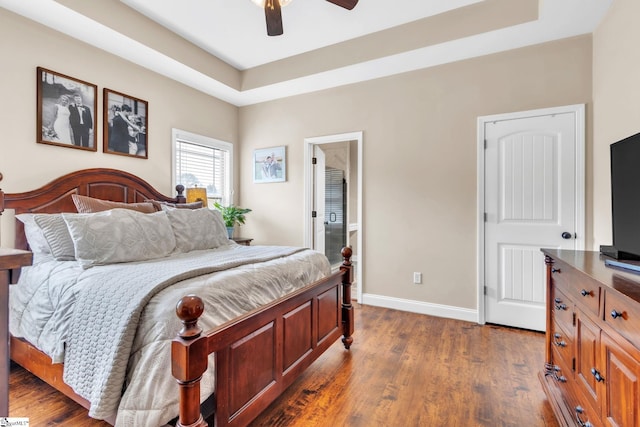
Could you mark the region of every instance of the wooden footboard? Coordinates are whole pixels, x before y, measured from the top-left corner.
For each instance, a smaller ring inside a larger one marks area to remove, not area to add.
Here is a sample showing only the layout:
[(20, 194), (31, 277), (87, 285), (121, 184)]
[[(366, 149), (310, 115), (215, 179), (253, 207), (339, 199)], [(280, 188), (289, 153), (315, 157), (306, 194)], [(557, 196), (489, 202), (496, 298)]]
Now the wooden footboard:
[(244, 426), (249, 423), (272, 402), (314, 361), (342, 335), (342, 343), (348, 350), (353, 340), (354, 318), (351, 297), (352, 269), (350, 260), (352, 253), (351, 248), (343, 248), (342, 253), (344, 260), (339, 272), (276, 301), (204, 333), (197, 323), (204, 310), (203, 302), (199, 297), (191, 295), (181, 298), (175, 311), (184, 325), (172, 343), (172, 374), (177, 379), (180, 390), (180, 409), (178, 427), (204, 427), (208, 425), (200, 412), (200, 380), (207, 367), (208, 354), (215, 353), (215, 426)]

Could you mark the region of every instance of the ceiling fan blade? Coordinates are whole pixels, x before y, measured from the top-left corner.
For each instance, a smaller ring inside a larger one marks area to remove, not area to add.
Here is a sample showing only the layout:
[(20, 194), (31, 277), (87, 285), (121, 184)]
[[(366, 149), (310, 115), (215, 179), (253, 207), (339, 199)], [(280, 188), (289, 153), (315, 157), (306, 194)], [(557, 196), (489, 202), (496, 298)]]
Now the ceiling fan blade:
[(279, 0), (265, 0), (265, 12), (267, 32), (268, 36), (278, 36), (283, 34), (283, 26), (282, 21), (281, 8)]
[(342, 7), (346, 9), (351, 10), (357, 5), (358, 1), (359, 0), (326, 0), (332, 3)]

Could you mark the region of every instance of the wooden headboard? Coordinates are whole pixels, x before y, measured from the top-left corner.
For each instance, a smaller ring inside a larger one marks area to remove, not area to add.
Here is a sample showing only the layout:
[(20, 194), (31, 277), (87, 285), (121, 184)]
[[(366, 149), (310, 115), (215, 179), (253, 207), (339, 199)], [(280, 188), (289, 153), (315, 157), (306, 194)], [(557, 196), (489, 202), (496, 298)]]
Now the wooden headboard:
[[(73, 172), (60, 177), (37, 189), (22, 193), (5, 193), (0, 190), (0, 215), (4, 209), (14, 209), (16, 214), (25, 213), (44, 213), (77, 212), (71, 196), (77, 194), (105, 200), (130, 203), (139, 202), (149, 199), (179, 203), (185, 203), (184, 188), (181, 184), (176, 187), (177, 195), (173, 197), (163, 195), (144, 180), (132, 174), (120, 170), (100, 168), (94, 168)], [(28, 249), (23, 224), (16, 219), (15, 238), (15, 247), (19, 249)]]

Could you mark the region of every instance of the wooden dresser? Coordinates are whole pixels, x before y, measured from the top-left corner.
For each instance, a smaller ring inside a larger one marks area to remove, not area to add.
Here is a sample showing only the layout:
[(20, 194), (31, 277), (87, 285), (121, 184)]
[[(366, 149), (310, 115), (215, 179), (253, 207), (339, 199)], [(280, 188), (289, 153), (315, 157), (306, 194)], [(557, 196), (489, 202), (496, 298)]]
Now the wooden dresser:
[(605, 266), (605, 258), (597, 252), (550, 250), (543, 249), (547, 270), (547, 299), (546, 364), (539, 376), (546, 394), (561, 426), (603, 426), (640, 427), (640, 273), (633, 273), (622, 269)]

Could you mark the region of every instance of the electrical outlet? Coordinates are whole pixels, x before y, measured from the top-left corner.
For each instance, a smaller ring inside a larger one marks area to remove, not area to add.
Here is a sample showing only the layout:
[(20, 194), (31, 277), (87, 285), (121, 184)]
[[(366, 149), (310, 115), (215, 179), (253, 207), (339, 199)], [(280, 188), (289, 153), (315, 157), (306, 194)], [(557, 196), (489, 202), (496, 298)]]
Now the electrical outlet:
[(422, 282), (422, 273), (420, 272), (414, 272), (413, 275), (413, 283), (416, 284), (421, 284)]

